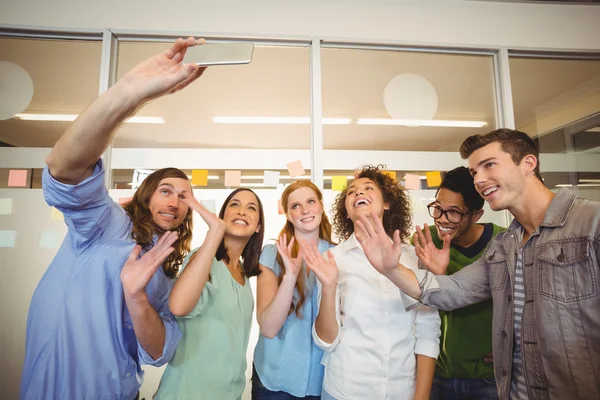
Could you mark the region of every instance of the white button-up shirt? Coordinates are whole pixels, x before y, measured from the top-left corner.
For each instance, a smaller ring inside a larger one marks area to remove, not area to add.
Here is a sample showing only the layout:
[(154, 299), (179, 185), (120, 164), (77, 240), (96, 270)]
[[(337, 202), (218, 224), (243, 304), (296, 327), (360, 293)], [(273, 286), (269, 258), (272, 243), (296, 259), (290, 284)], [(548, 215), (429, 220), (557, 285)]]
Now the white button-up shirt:
[[(424, 306), (420, 306), (410, 311), (405, 311), (400, 290), (390, 281), (373, 268), (366, 257), (354, 234), (345, 241), (331, 250), (339, 270), (336, 307), (336, 313), (339, 330), (336, 338), (331, 344), (319, 339), (313, 324), (313, 337), (317, 345), (325, 352), (322, 363), (325, 367), (323, 389), (338, 400), (381, 399), (413, 399), (416, 382), (416, 353), (436, 359), (439, 353), (440, 319), (437, 310)], [(418, 269), (418, 260), (413, 245), (403, 244), (400, 263), (407, 268)], [(321, 287), (319, 283), (319, 303), (321, 296)]]

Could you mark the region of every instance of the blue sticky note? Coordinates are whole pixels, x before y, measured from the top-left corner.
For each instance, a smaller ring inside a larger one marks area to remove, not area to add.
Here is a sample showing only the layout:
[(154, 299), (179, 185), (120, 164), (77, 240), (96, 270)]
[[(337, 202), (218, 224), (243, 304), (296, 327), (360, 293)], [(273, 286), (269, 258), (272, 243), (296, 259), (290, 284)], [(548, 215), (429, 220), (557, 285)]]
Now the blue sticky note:
[(17, 232), (13, 230), (0, 230), (0, 248), (14, 248), (16, 240)]

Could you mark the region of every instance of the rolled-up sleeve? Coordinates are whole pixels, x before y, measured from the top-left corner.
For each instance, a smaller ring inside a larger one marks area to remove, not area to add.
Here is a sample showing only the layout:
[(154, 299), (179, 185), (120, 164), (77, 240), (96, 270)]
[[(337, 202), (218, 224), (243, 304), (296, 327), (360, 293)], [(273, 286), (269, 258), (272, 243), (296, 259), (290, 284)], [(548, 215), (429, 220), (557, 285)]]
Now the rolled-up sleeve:
[(173, 356), (179, 342), (182, 337), (182, 334), (174, 317), (169, 310), (168, 299), (163, 305), (161, 309), (157, 311), (165, 327), (165, 340), (161, 356), (155, 360), (148, 354), (138, 342), (138, 354), (142, 364), (144, 364), (159, 367), (170, 361)]
[(439, 354), (439, 345), (441, 332), (440, 328), (441, 320), (439, 316), (439, 312), (435, 309), (422, 305), (421, 305), (416, 308), (415, 331), (416, 342), (415, 347), (415, 353), (436, 359)]

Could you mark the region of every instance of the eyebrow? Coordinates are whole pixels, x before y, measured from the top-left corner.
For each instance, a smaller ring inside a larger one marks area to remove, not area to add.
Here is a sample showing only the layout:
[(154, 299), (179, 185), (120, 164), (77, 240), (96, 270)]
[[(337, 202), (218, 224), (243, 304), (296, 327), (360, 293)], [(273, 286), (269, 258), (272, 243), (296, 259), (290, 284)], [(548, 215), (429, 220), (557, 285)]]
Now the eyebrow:
[[(234, 201), (236, 201), (240, 203), (241, 203), (241, 200), (240, 200), (236, 198), (232, 198), (230, 201), (230, 203)], [(252, 202), (248, 202), (248, 205), (253, 205), (257, 207), (259, 206), (256, 203)]]
[[(490, 161), (495, 160), (496, 160), (496, 157), (490, 157), (488, 158), (483, 160), (478, 163), (477, 163), (476, 167), (479, 167), (484, 164)], [(472, 168), (469, 168), (469, 170), (471, 173), (476, 170)]]
[[(171, 184), (169, 183), (160, 183), (158, 187), (160, 188), (164, 186), (166, 186), (170, 188), (174, 191), (177, 192), (176, 188)], [(187, 189), (183, 189), (182, 191), (181, 189), (181, 193), (186, 193), (188, 192)]]

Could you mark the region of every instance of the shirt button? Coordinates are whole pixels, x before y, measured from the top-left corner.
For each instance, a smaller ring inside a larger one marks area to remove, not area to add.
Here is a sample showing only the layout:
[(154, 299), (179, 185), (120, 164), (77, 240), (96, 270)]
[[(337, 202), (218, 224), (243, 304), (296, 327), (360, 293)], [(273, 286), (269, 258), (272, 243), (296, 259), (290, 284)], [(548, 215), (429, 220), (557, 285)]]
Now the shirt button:
[(507, 337), (507, 333), (504, 329), (501, 334), (502, 334), (502, 337), (506, 338)]
[(507, 374), (507, 370), (504, 368), (501, 369), (501, 374), (502, 376), (506, 376)]
[(132, 330), (133, 326), (132, 328), (132, 325), (128, 325), (127, 328), (127, 329)]
[(127, 373), (126, 376), (127, 378), (131, 377), (131, 373)]
[(509, 294), (508, 297), (508, 301), (509, 303), (512, 299), (512, 295)]

